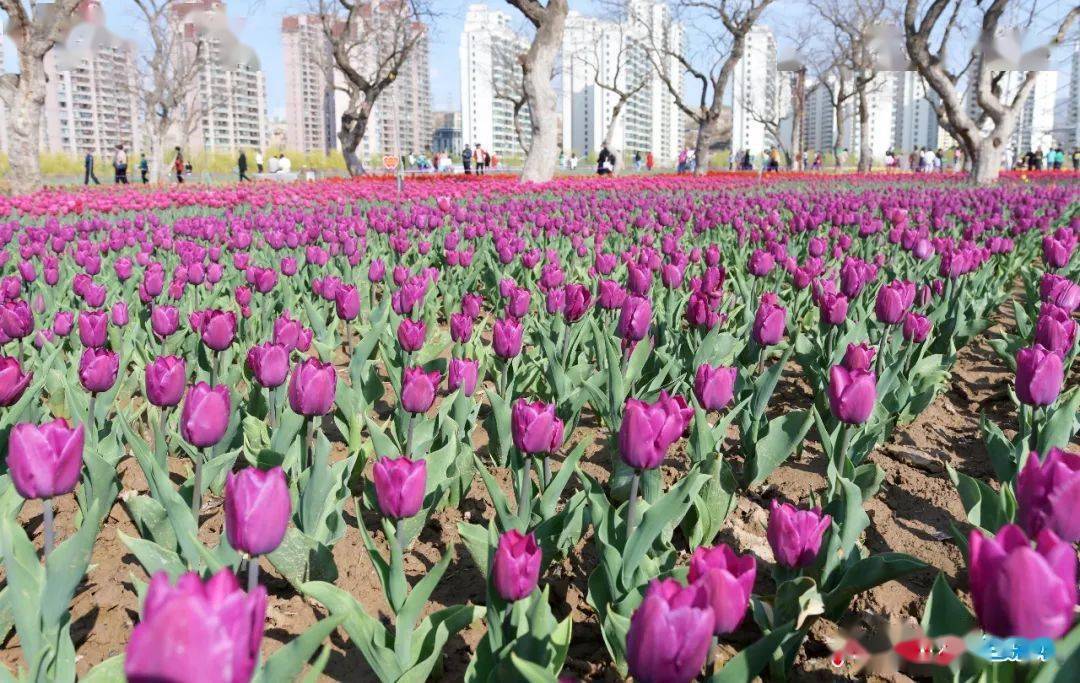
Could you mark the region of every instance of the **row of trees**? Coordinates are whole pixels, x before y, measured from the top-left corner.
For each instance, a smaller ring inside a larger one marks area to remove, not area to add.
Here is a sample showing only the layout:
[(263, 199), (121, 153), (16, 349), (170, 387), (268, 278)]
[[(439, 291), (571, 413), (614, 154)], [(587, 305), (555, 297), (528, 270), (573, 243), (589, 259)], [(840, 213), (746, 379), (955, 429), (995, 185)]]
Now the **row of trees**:
[[(801, 112), (808, 69), (829, 92), (836, 112), (835, 139), (842, 139), (846, 124), (845, 104), (852, 99), (861, 125), (859, 168), (870, 168), (868, 97), (879, 69), (915, 69), (933, 92), (931, 101), (942, 124), (963, 149), (977, 183), (993, 181), (1024, 102), (1034, 87), (1036, 71), (1024, 71), (1018, 87), (1005, 90), (1005, 71), (994, 71), (995, 61), (980, 58), (981, 50), (971, 50), (969, 59), (950, 59), (965, 36), (977, 46), (989, 46), (1008, 22), (1022, 22), (1021, 3), (1008, 0), (810, 0), (819, 21), (803, 58), (787, 68), (795, 74), (792, 109), (796, 123), (791, 152), (796, 161), (801, 158)], [(439, 18), (430, 0), (309, 0), (321, 20), (328, 47), (326, 78), (348, 96), (336, 133), (350, 174), (365, 172), (357, 151), (377, 102), (393, 84), (409, 57), (426, 40), (427, 27)], [(707, 160), (710, 142), (731, 132), (723, 108), (749, 33), (769, 7), (784, 0), (670, 0), (683, 24), (701, 29), (701, 48), (689, 57), (665, 36), (653, 35), (650, 17), (628, 17), (640, 23), (647, 57), (682, 112), (697, 126), (696, 159)], [(138, 87), (147, 125), (153, 179), (162, 171), (169, 136), (187, 139), (201, 120), (200, 98), (194, 97), (210, 40), (221, 40), (224, 28), (205, 21), (192, 32), (176, 31), (177, 11), (183, 0), (131, 0), (143, 25)], [(17, 192), (30, 192), (42, 184), (38, 156), (46, 83), (44, 56), (62, 42), (76, 21), (80, 0), (58, 0), (40, 5), (32, 0), (0, 0), (0, 8), (7, 16), (6, 33), (15, 44), (20, 72), (0, 75), (0, 96), (8, 109), (12, 189)], [(527, 107), (531, 134), (521, 179), (538, 183), (553, 177), (558, 152), (558, 102), (552, 82), (570, 8), (567, 0), (505, 0), (533, 29), (528, 49), (512, 58), (522, 73), (519, 92), (499, 95), (514, 102), (515, 116)], [(617, 77), (596, 84), (618, 96), (609, 132), (625, 104), (643, 85)], [(1080, 11), (1076, 6), (1064, 16), (1047, 47), (1062, 44)], [(888, 26), (902, 26), (889, 41)], [(707, 161), (698, 165), (697, 173), (708, 171)]]

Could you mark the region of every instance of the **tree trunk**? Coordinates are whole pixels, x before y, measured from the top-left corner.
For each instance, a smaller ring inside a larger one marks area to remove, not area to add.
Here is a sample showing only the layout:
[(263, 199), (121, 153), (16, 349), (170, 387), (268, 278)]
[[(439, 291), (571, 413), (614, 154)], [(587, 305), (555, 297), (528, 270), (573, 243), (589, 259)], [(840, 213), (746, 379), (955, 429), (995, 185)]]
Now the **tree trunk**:
[(715, 134), (717, 121), (706, 113), (706, 117), (699, 122), (698, 132), (695, 147), (695, 162), (696, 164), (694, 174), (701, 177), (707, 173), (709, 166), (709, 145)]
[(341, 117), (341, 128), (337, 135), (341, 145), (342, 153), (347, 170), (350, 176), (364, 175), (366, 173), (362, 159), (356, 154), (356, 150), (363, 138), (368, 120), (368, 114), (363, 111), (354, 111), (348, 107)]
[(973, 182), (983, 185), (990, 184), (997, 180), (1001, 167), (1003, 147), (994, 145), (989, 137), (978, 147), (977, 155), (973, 161), (970, 177)]
[(164, 178), (168, 176), (167, 172), (163, 175), (165, 168), (165, 139), (167, 127), (163, 129), (161, 125), (154, 125), (150, 135), (150, 151), (148, 163), (149, 177), (150, 182), (154, 184), (158, 183)]
[(39, 157), (42, 115), (45, 98), (46, 79), (42, 62), (20, 57), (21, 71), (13, 96), (8, 116), (9, 134), (9, 157), (11, 190), (13, 194), (27, 194), (41, 188), (42, 181)]
[(834, 161), (839, 158), (840, 153), (844, 146), (843, 143), (845, 132), (845, 128), (846, 118), (843, 109), (843, 102), (839, 105), (835, 106), (834, 110), (835, 120), (835, 136), (833, 142), (833, 149)]
[(794, 170), (799, 171), (803, 170), (803, 117), (805, 106), (805, 82), (806, 70), (803, 68), (797, 71), (793, 99), (792, 142), (791, 146), (794, 152)]
[(550, 0), (523, 63), (524, 79), (523, 87), (530, 109), (532, 137), (529, 150), (524, 163), (521, 180), (527, 182), (545, 182), (551, 180), (554, 174), (558, 155), (558, 121), (556, 93), (552, 85), (552, 76), (555, 62), (561, 47), (568, 7), (564, 0)]
[(858, 113), (860, 124), (860, 133), (859, 137), (860, 149), (860, 154), (858, 164), (858, 171), (862, 173), (871, 171), (873, 160), (873, 151), (870, 145), (869, 114), (869, 104), (864, 87), (858, 91)]

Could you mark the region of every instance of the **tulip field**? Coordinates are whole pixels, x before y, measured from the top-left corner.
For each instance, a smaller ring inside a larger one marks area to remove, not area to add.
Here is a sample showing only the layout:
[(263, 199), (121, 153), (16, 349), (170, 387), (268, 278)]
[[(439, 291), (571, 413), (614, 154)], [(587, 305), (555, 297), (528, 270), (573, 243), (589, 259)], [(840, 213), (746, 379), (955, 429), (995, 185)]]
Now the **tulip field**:
[(0, 682), (554, 681), (718, 682), (859, 679), (902, 671), (903, 680), (1047, 682), (1080, 680), (1077, 543), (1080, 539), (1080, 385), (1076, 368), (1080, 298), (1080, 175), (1061, 173), (1034, 177), (1006, 174), (995, 187), (974, 187), (947, 175), (716, 175), (562, 179), (534, 187), (508, 177), (416, 179), (403, 188), (378, 178), (242, 186), (53, 190), (0, 202)]

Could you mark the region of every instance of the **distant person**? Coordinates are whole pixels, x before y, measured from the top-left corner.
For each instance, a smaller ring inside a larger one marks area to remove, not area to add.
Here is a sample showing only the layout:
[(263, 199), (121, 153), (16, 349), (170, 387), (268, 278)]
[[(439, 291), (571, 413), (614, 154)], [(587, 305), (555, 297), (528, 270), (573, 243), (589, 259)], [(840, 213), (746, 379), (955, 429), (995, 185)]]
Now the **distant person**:
[(579, 159), (575, 152), (572, 151), (569, 162), (570, 168), (572, 170), (576, 170), (579, 162)]
[(848, 162), (849, 153), (847, 148), (842, 148), (838, 157), (838, 167), (846, 167)]
[(257, 172), (261, 175), (264, 171), (264, 159), (261, 150), (257, 150), (255, 156), (255, 160)]
[(615, 167), (615, 157), (609, 150), (606, 143), (603, 143), (597, 159), (597, 175), (612, 175)]
[(821, 151), (816, 151), (812, 164), (812, 170), (816, 171), (820, 171), (822, 167), (822, 160), (823, 162)]
[(89, 185), (91, 180), (92, 180), (94, 184), (101, 184), (94, 171), (94, 156), (91, 150), (87, 152), (84, 158), (84, 185)]
[(650, 150), (646, 155), (645, 165), (647, 170), (649, 171), (653, 170), (654, 164), (654, 155)]
[(114, 175), (114, 184), (128, 184), (127, 173), (127, 156), (123, 144), (117, 144), (113, 159)]
[(467, 175), (472, 173), (472, 151), (469, 145), (466, 144), (462, 152), (462, 160), (464, 172)]
[(283, 174), (291, 173), (291, 160), (282, 153), (281, 153), (278, 160), (279, 162), (279, 172)]
[(280, 162), (279, 158), (271, 154), (270, 156), (267, 169), (270, 174), (276, 174), (279, 170), (280, 166)]
[(245, 151), (241, 150), (239, 154), (237, 165), (238, 168), (239, 182), (250, 181), (250, 179), (247, 175), (248, 163)]
[(178, 184), (182, 184), (184, 181), (184, 173), (187, 166), (180, 147), (178, 145), (175, 149), (175, 155), (173, 163), (173, 167)]
[(677, 174), (681, 174), (685, 172), (687, 168), (688, 152), (687, 148), (682, 148), (678, 156), (677, 161), (677, 166), (676, 170)]
[(487, 166), (487, 154), (480, 143), (476, 143), (474, 152), (473, 153), (473, 159), (475, 166), (477, 175), (483, 175), (485, 171), (485, 167)]
[(148, 183), (149, 175), (149, 164), (144, 152), (140, 156), (139, 168), (140, 172), (141, 181), (144, 185)]
[(635, 151), (633, 161), (635, 169), (638, 173), (642, 170), (644, 162), (640, 151)]
[(1042, 170), (1045, 168), (1044, 163), (1044, 159), (1045, 155), (1041, 146), (1039, 146), (1035, 153), (1034, 158), (1034, 170)]
[(1072, 166), (1074, 171), (1080, 170), (1080, 147), (1074, 147), (1071, 158), (1072, 160)]

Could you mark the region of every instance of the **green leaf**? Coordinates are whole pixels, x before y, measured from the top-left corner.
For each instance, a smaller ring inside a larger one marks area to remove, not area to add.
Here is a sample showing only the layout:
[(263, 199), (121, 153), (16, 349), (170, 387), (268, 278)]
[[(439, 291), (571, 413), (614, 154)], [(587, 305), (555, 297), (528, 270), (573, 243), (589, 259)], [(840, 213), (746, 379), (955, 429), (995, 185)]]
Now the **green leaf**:
[(443, 575), (453, 556), (452, 552), (448, 550), (437, 564), (425, 574), (423, 578), (412, 588), (395, 618), (396, 627), (395, 636), (395, 652), (399, 662), (403, 663), (410, 660), (412, 656), (412, 637), (416, 622), (421, 612)]
[(711, 683), (745, 683), (755, 678), (769, 663), (772, 659), (773, 653), (785, 645), (790, 639), (797, 638), (801, 640), (806, 635), (800, 631), (796, 631), (793, 623), (789, 623), (775, 629), (751, 645), (743, 649), (733, 657), (717, 672), (710, 679)]
[(812, 423), (813, 417), (809, 410), (797, 410), (769, 420), (766, 435), (754, 444), (754, 458), (747, 465), (747, 473), (744, 477), (750, 487), (755, 486), (763, 481), (781, 464), (794, 453), (805, 437)]
[(323, 582), (307, 582), (300, 587), (302, 593), (322, 603), (332, 614), (343, 615), (345, 619), (342, 624), (350, 638), (381, 681), (397, 681), (402, 672), (394, 656), (393, 649), (387, 646), (388, 634), (386, 629), (379, 621), (367, 614), (361, 605), (347, 592), (331, 584)]
[(558, 672), (553, 673), (541, 666), (523, 659), (513, 652), (510, 655), (511, 662), (519, 678), (526, 683), (551, 683), (558, 680)]
[(1053, 447), (1060, 448), (1066, 448), (1073, 436), (1080, 427), (1080, 387), (1075, 387), (1060, 400), (1056, 404), (1049, 418), (1039, 431), (1038, 439), (1039, 453), (1044, 454)]
[(38, 559), (36, 550), (21, 527), (13, 520), (7, 517), (0, 517), (0, 549), (3, 554), (7, 585), (7, 604), (12, 608), (16, 627), (25, 659), (30, 662), (35, 661), (47, 644), (42, 642), (40, 608), (45, 579), (45, 572)]
[(46, 629), (58, 628), (63, 620), (70, 617), (69, 606), (76, 589), (82, 581), (89, 565), (99, 528), (96, 522), (99, 504), (95, 501), (92, 505), (90, 514), (76, 533), (54, 549), (45, 562), (45, 589), (42, 598), (42, 623)]
[(678, 524), (707, 480), (707, 476), (700, 473), (698, 469), (694, 468), (654, 504), (645, 511), (639, 524), (630, 535), (623, 550), (621, 574), (624, 587), (634, 585), (633, 577), (639, 565), (665, 527)]
[(166, 571), (172, 579), (187, 571), (187, 566), (175, 552), (149, 540), (129, 537), (118, 529), (116, 532), (120, 540), (128, 550), (132, 552), (147, 574), (151, 576), (158, 571)]
[(939, 573), (936, 578), (928, 599), (921, 622), (921, 626), (928, 637), (933, 638), (945, 635), (955, 635), (964, 636), (974, 629), (977, 625), (973, 616), (952, 590), (943, 574)]
[(125, 680), (124, 673), (124, 654), (119, 654), (103, 661), (94, 667), (84, 676), (79, 679), (81, 683), (118, 683)]
[(924, 569), (928, 566), (921, 561), (904, 553), (880, 553), (860, 560), (851, 565), (845, 573), (836, 587), (825, 595), (826, 616), (833, 620), (839, 618), (855, 596), (864, 591), (904, 575)]
[(322, 643), (345, 619), (345, 614), (335, 614), (319, 621), (272, 654), (260, 668), (255, 679), (258, 683), (290, 683), (298, 678), (305, 665)]
[(946, 463), (947, 474), (956, 487), (969, 522), (992, 533), (996, 533), (998, 529), (1012, 521), (1012, 516), (1009, 512), (1000, 493), (996, 492), (986, 483), (959, 472)]

